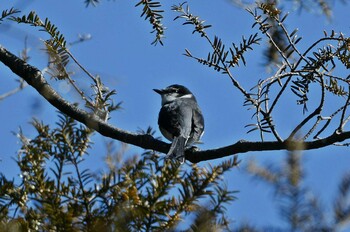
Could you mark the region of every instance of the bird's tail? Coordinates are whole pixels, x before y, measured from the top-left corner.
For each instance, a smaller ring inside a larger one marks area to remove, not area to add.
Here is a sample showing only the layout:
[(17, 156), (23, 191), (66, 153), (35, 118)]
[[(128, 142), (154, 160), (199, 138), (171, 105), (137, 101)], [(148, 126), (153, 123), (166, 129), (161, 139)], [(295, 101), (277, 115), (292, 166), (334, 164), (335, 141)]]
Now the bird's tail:
[(187, 139), (181, 136), (177, 137), (175, 137), (172, 142), (171, 146), (167, 155), (167, 159), (175, 159), (181, 162), (182, 164), (185, 160), (185, 156), (184, 152), (186, 141)]

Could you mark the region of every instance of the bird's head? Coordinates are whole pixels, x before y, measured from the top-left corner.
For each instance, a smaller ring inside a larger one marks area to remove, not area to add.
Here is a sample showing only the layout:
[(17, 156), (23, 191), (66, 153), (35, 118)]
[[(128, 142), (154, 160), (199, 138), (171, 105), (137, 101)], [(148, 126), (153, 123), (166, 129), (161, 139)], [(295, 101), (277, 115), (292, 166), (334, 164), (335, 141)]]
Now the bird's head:
[(176, 84), (168, 86), (164, 89), (153, 89), (156, 93), (160, 94), (162, 99), (162, 105), (169, 103), (177, 99), (195, 99), (191, 91), (187, 88), (181, 85)]

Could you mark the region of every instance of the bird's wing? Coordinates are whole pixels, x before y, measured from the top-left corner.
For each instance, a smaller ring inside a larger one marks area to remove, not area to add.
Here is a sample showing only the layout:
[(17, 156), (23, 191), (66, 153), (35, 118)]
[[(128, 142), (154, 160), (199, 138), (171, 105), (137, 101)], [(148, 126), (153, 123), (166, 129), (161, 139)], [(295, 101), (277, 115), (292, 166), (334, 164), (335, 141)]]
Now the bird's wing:
[(193, 126), (193, 119), (192, 121), (193, 115), (193, 106), (187, 101), (183, 101), (180, 103), (180, 107), (178, 109), (178, 114), (179, 124), (181, 129), (180, 134), (180, 136), (183, 136), (187, 140), (191, 135), (192, 130)]
[(204, 119), (201, 112), (199, 108), (197, 107), (198, 108), (194, 108), (192, 112), (193, 116), (192, 117), (192, 132), (191, 139), (192, 137), (191, 141), (188, 142), (191, 143), (199, 141), (204, 131)]

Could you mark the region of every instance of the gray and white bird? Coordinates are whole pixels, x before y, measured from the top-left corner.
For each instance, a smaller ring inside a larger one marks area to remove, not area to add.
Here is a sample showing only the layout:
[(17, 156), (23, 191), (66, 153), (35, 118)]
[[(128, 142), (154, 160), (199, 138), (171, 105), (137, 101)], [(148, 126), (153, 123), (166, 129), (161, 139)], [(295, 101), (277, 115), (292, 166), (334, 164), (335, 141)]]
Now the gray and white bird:
[(164, 137), (173, 142), (172, 143), (167, 155), (167, 158), (176, 159), (184, 163), (185, 156), (184, 154), (185, 148), (194, 143), (199, 141), (204, 131), (204, 119), (195, 97), (189, 89), (181, 85), (174, 84), (169, 86), (164, 89), (154, 89), (154, 91), (161, 95), (161, 108), (158, 119), (158, 123), (160, 130)]

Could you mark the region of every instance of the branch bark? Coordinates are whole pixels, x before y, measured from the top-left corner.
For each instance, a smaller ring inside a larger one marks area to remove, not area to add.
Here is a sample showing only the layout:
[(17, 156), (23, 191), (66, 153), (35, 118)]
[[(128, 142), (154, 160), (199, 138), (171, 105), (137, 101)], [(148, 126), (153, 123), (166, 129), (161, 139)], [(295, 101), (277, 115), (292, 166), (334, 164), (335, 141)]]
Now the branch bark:
[[(49, 103), (57, 109), (66, 114), (90, 128), (95, 130), (103, 136), (109, 137), (125, 143), (134, 145), (144, 149), (149, 149), (167, 154), (170, 144), (164, 142), (156, 139), (149, 135), (138, 134), (120, 129), (102, 120), (93, 114), (86, 111), (80, 108), (76, 105), (67, 101), (54, 90), (47, 82), (39, 69), (25, 62), (10, 52), (0, 45), (0, 61), (6, 66), (11, 69), (13, 73), (24, 79), (28, 84), (37, 90), (39, 94), (45, 98)], [(278, 141), (251, 142), (242, 140), (228, 146), (200, 151), (193, 149), (186, 150), (186, 159), (194, 163), (202, 161), (220, 158), (246, 152), (257, 151), (290, 150), (308, 150), (322, 148), (350, 138), (350, 131), (339, 133), (335, 133), (325, 138), (312, 141), (294, 141), (290, 140)]]

